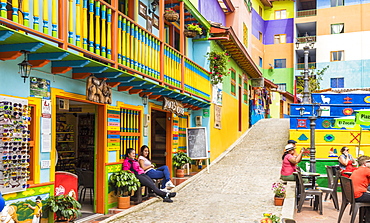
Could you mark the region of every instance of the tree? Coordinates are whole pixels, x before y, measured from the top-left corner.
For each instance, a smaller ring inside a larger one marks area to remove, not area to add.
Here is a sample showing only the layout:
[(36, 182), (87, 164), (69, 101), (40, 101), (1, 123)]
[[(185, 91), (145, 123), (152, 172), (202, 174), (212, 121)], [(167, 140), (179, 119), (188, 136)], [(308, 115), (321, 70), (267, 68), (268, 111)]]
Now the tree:
[[(313, 68), (311, 68), (311, 72), (309, 74), (309, 92), (314, 92), (318, 90), (320, 90), (320, 81), (324, 80), (323, 79), (323, 76), (325, 72), (329, 67), (329, 65), (320, 70), (318, 70), (316, 71), (313, 66)], [(297, 77), (296, 88), (297, 94), (301, 94), (303, 93), (304, 85), (304, 79), (303, 81), (304, 76), (304, 72), (301, 72), (302, 77)]]

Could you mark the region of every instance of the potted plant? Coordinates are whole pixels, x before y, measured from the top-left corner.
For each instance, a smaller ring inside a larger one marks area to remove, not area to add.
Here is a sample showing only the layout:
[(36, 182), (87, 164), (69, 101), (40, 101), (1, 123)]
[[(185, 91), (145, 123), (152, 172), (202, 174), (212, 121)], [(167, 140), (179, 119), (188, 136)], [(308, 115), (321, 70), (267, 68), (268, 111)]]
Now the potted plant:
[(185, 30), (184, 31), (185, 36), (190, 38), (194, 38), (197, 34), (202, 35), (203, 34), (202, 29), (199, 27), (200, 26), (194, 23), (191, 24), (188, 24)]
[(191, 160), (189, 156), (183, 152), (177, 152), (173, 157), (172, 162), (173, 160), (173, 165), (175, 166), (177, 170), (176, 171), (176, 176), (182, 178), (180, 177), (184, 177), (184, 169), (183, 169), (185, 164), (191, 163)]
[(113, 187), (115, 195), (118, 196), (118, 208), (121, 209), (126, 209), (130, 207), (130, 196), (133, 191), (135, 191), (141, 186), (139, 181), (134, 174), (127, 170), (121, 170), (118, 172), (112, 173), (109, 178), (109, 185)]
[(230, 56), (229, 55), (226, 51), (220, 51), (222, 52), (216, 51), (211, 51), (206, 54), (207, 58), (210, 62), (210, 74), (211, 82), (213, 85), (217, 85), (218, 83), (222, 83), (224, 77), (227, 76), (231, 72), (227, 72), (227, 60), (228, 62)]
[(273, 183), (272, 185), (272, 189), (275, 195), (274, 198), (274, 202), (275, 206), (282, 206), (284, 201), (286, 192), (285, 187), (282, 183), (278, 182), (279, 183)]
[(275, 214), (269, 213), (265, 213), (264, 212), (263, 217), (260, 221), (260, 223), (280, 223), (280, 217), (276, 216)]
[(56, 222), (67, 222), (72, 221), (81, 215), (81, 204), (71, 196), (67, 195), (61, 195), (57, 196), (52, 196), (46, 199), (46, 209), (56, 214)]
[(174, 10), (175, 9), (169, 8), (165, 10), (164, 17), (168, 22), (174, 22), (178, 21), (179, 17), (179, 14)]

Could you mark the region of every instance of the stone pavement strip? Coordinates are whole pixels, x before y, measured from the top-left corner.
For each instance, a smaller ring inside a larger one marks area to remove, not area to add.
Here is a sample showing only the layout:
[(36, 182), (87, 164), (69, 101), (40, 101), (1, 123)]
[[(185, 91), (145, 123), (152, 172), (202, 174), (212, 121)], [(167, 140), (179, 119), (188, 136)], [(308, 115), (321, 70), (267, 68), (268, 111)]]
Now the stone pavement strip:
[(280, 215), (282, 207), (273, 205), (273, 194), (271, 187), (273, 183), (279, 181), (280, 173), (282, 151), (288, 139), (289, 133), (289, 119), (265, 119), (260, 121), (249, 130), (227, 150), (211, 163), (209, 174), (205, 169), (193, 177), (173, 189), (178, 192), (177, 196), (173, 199), (174, 203), (165, 203), (160, 199), (152, 199), (134, 207), (126, 210), (107, 219), (102, 222), (214, 222), (244, 222), (251, 223), (258, 222), (262, 218), (262, 214), (266, 212)]

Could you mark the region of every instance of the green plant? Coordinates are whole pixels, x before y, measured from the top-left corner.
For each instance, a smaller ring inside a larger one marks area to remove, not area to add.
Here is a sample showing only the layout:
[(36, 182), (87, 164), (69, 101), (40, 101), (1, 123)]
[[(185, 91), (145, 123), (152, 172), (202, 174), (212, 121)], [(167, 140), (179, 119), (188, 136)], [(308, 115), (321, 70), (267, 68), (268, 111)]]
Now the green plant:
[[(330, 67), (328, 65), (321, 70), (319, 70), (315, 71), (314, 67), (310, 69), (312, 70), (311, 71), (309, 74), (309, 92), (315, 92), (316, 90), (320, 90), (320, 83), (323, 79), (323, 77), (322, 77), (327, 69)], [(301, 74), (302, 76), (299, 78), (297, 78), (297, 87), (296, 85), (297, 94), (302, 94), (304, 89), (304, 82), (303, 78), (304, 74), (302, 71)]]
[(271, 213), (263, 213), (263, 217), (260, 222), (263, 223), (280, 223), (280, 217), (277, 216)]
[(121, 197), (128, 194), (128, 192), (135, 191), (139, 188), (141, 184), (134, 174), (127, 170), (121, 170), (118, 172), (112, 173), (110, 177), (109, 178), (109, 185), (110, 185), (114, 188), (114, 192), (117, 196)]
[(189, 156), (183, 152), (179, 152), (175, 154), (172, 159), (173, 163), (174, 166), (178, 169), (182, 169), (185, 164), (190, 163), (191, 163), (191, 160)]
[(227, 72), (227, 68), (226, 66), (230, 56), (229, 55), (226, 51), (219, 52), (217, 51), (211, 51), (206, 54), (207, 58), (210, 62), (210, 68), (211, 82), (213, 85), (217, 85), (218, 83), (222, 83), (224, 77), (229, 75), (228, 74), (231, 72)]
[(203, 34), (202, 29), (199, 27), (200, 26), (194, 23), (190, 24), (187, 25), (187, 30), (190, 30), (195, 31), (200, 35), (202, 35)]
[(278, 182), (279, 183), (273, 183), (272, 186), (272, 190), (274, 191), (275, 197), (284, 197), (286, 192), (285, 187), (282, 183)]
[(66, 220), (70, 221), (75, 219), (81, 215), (80, 208), (81, 210), (81, 204), (71, 196), (67, 195), (60, 195), (58, 196), (52, 196), (46, 199), (46, 209), (50, 211), (55, 213), (57, 217), (57, 220)]

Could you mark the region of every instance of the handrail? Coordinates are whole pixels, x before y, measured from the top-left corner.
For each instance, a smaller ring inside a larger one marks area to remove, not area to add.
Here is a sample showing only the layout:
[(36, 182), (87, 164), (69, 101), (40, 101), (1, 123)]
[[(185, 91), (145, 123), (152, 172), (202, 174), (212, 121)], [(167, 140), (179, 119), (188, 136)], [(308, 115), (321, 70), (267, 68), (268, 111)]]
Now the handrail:
[[(167, 85), (182, 92), (188, 92), (206, 100), (211, 93), (210, 83), (205, 83), (201, 74), (208, 74), (207, 70), (192, 61), (176, 49), (157, 37), (113, 6), (102, 0), (81, 0), (71, 1), (49, 0), (48, 5), (44, 5), (45, 0), (23, 0), (18, 7), (15, 3), (11, 8), (12, 14), (8, 13), (9, 8), (5, 0), (0, 0), (0, 22), (13, 29), (32, 34), (38, 37), (57, 44), (63, 49), (76, 51), (100, 62), (109, 63), (112, 67), (125, 69), (152, 79), (163, 85)], [(184, 65), (192, 66), (196, 72), (192, 73), (195, 83), (203, 83), (207, 86), (201, 89), (195, 88), (189, 91), (189, 82), (184, 78), (189, 71)], [(163, 57), (166, 66), (161, 71), (160, 62)]]
[(297, 11), (297, 18), (301, 17), (316, 16), (317, 14), (317, 9), (312, 9), (308, 10), (301, 10)]

